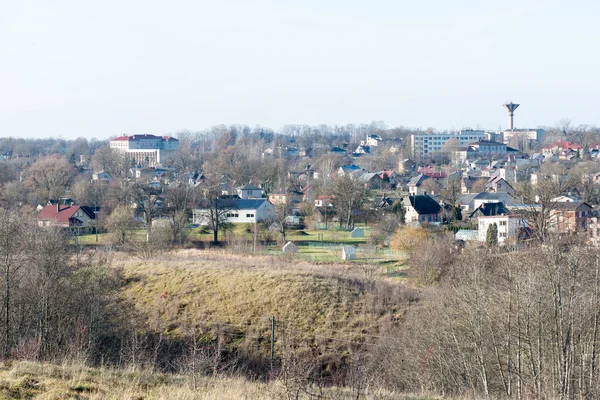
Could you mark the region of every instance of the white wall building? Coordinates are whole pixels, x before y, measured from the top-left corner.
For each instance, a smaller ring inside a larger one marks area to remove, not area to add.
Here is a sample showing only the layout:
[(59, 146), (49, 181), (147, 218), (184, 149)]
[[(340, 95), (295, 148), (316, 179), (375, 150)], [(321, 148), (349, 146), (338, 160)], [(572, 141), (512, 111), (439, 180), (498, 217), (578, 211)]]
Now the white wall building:
[[(237, 199), (221, 199), (222, 206), (226, 213), (227, 221), (234, 224), (241, 223), (258, 223), (275, 219), (276, 213), (276, 208), (266, 199)], [(210, 221), (209, 214), (210, 211), (206, 208), (198, 208), (193, 210), (193, 223), (202, 226), (208, 226)]]
[(529, 141), (536, 141), (540, 144), (542, 144), (545, 138), (545, 129), (508, 129), (503, 132), (503, 140), (505, 144), (516, 144), (520, 142)]
[(442, 151), (444, 146), (448, 140), (455, 138), (457, 139), (459, 146), (464, 146), (475, 141), (486, 139), (488, 135), (484, 130), (462, 130), (457, 133), (437, 134), (415, 134), (411, 135), (411, 145), (413, 157), (424, 157), (432, 153)]
[(110, 148), (122, 152), (126, 153), (132, 157), (137, 165), (142, 165), (155, 166), (165, 164), (167, 160), (179, 146), (179, 141), (175, 138), (167, 136), (157, 136), (149, 134), (140, 135), (120, 136), (110, 141)]
[(251, 184), (247, 184), (238, 190), (238, 196), (242, 199), (258, 199), (262, 198), (262, 190), (261, 188)]
[(512, 238), (516, 237), (518, 233), (521, 221), (519, 217), (511, 215), (501, 215), (497, 216), (482, 216), (478, 217), (478, 238), (480, 242), (486, 242), (487, 233), (489, 226), (496, 222), (498, 229), (498, 243), (503, 243)]

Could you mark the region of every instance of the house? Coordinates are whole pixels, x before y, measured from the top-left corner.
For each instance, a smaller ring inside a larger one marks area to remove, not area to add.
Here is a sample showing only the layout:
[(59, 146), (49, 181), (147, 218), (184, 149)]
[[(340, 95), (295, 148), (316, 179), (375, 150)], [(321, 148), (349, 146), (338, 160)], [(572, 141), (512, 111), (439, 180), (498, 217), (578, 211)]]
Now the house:
[(480, 193), (471, 193), (469, 194), (463, 194), (459, 196), (458, 201), (458, 206), (460, 206), (463, 212), (463, 216), (469, 215), (466, 213), (475, 209), (474, 202), (475, 197)]
[(431, 197), (427, 195), (409, 195), (407, 199), (403, 201), (406, 213), (405, 214), (405, 220), (407, 224), (412, 223), (414, 224), (441, 223), (442, 221), (441, 213), (442, 209), (440, 205)]
[(486, 184), (488, 180), (484, 177), (479, 177), (469, 176), (461, 179), (461, 193), (464, 194), (475, 193), (479, 193), (484, 189)]
[(346, 154), (346, 150), (342, 148), (335, 146), (330, 149), (331, 154), (332, 153), (335, 154), (344, 155)]
[(471, 167), (476, 170), (481, 170), (487, 168), (489, 168), (491, 164), (490, 160), (482, 158), (476, 160), (471, 163)]
[(407, 184), (410, 196), (411, 195), (430, 194), (434, 194), (440, 191), (442, 187), (440, 183), (435, 180), (424, 174), (420, 174), (410, 180), (408, 184)]
[(377, 174), (381, 177), (383, 186), (384, 189), (388, 189), (395, 190), (395, 189), (398, 184), (400, 178), (398, 174), (396, 174), (396, 172), (392, 170), (385, 169), (382, 171), (377, 172)]
[(261, 188), (251, 184), (247, 184), (238, 190), (238, 196), (242, 199), (258, 199), (262, 198), (262, 190)]
[(352, 154), (353, 156), (366, 154), (370, 154), (371, 152), (370, 146), (369, 146), (362, 144), (357, 147), (357, 148)]
[(106, 183), (110, 184), (113, 180), (112, 176), (106, 172), (104, 171), (100, 171), (102, 172), (95, 173), (91, 176), (93, 181), (97, 181), (102, 183)]
[(568, 195), (562, 195), (554, 198), (550, 200), (551, 203), (560, 202), (573, 202), (582, 201), (582, 200), (581, 196), (570, 194), (566, 194)]
[(85, 228), (90, 227), (95, 219), (95, 214), (91, 207), (79, 206), (67, 206), (59, 204), (50, 204), (45, 206), (36, 217), (38, 226), (45, 227), (51, 227), (72, 228), (70, 227)]
[(482, 192), (477, 195), (473, 200), (473, 206), (476, 210), (481, 204), (486, 203), (498, 203), (502, 202), (506, 206), (510, 206), (513, 202), (513, 198), (507, 193), (500, 192), (498, 193), (486, 192)]
[[(276, 215), (276, 208), (266, 199), (253, 199), (227, 198), (219, 200), (219, 209), (225, 210), (227, 222), (234, 223), (257, 223), (274, 220)], [(207, 226), (210, 222), (210, 202), (204, 201), (197, 208), (193, 210), (193, 223), (202, 226)]]
[(289, 158), (292, 157), (299, 157), (299, 149), (295, 147), (286, 147), (285, 150), (285, 156)]
[(484, 217), (510, 214), (509, 210), (505, 207), (503, 203), (499, 202), (500, 203), (483, 203), (469, 215), (469, 219), (472, 219), (484, 216)]
[(584, 231), (587, 231), (588, 227), (588, 221), (592, 214), (593, 209), (588, 203), (581, 201), (576, 202), (558, 202), (553, 205), (552, 210), (551, 222), (552, 229), (560, 233), (572, 233)]
[(303, 198), (303, 193), (296, 191), (290, 190), (286, 192), (272, 193), (268, 194), (268, 199), (271, 204), (276, 205), (285, 204), (298, 203), (302, 202)]
[(505, 179), (500, 176), (496, 176), (490, 178), (486, 184), (486, 188), (491, 192), (504, 192), (514, 196), (515, 190)]
[(319, 208), (324, 207), (333, 207), (333, 203), (335, 199), (335, 196), (328, 196), (322, 195), (317, 197), (314, 201), (314, 203), (315, 207)]
[(415, 171), (417, 165), (416, 162), (410, 159), (406, 159), (399, 161), (398, 168), (399, 173), (403, 174), (408, 173), (412, 173), (410, 172)]
[(468, 145), (478, 152), (480, 157), (489, 157), (493, 155), (505, 155), (507, 151), (507, 146), (506, 144), (493, 141), (485, 140), (482, 139), (477, 142), (471, 143)]
[(523, 225), (523, 220), (516, 215), (508, 214), (509, 215), (480, 216), (478, 218), (478, 237), (480, 242), (486, 242), (487, 234), (490, 225), (495, 224), (497, 225), (497, 240), (499, 244), (503, 243), (518, 236), (520, 229)]
[(369, 190), (377, 189), (381, 189), (383, 181), (380, 175), (376, 173), (364, 173), (355, 178), (360, 182), (363, 183), (366, 189)]
[(338, 170), (338, 174), (339, 176), (343, 176), (348, 173), (353, 173), (353, 172), (361, 170), (361, 169), (358, 165), (352, 164), (348, 165), (341, 166)]
[(378, 146), (378, 142), (382, 140), (382, 138), (378, 135), (372, 134), (367, 136), (365, 141), (361, 141), (361, 145), (376, 147)]
[(425, 167), (419, 167), (417, 170), (418, 173), (428, 176), (430, 178), (434, 179), (438, 181), (445, 179), (447, 176), (446, 172), (437, 170), (435, 167), (427, 166)]

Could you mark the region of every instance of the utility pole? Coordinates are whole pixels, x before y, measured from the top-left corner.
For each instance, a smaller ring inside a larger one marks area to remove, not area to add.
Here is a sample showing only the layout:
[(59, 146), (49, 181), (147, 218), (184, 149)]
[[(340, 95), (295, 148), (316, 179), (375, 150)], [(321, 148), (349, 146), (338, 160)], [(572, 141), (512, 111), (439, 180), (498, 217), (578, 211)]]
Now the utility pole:
[(98, 204), (97, 200), (96, 198), (95, 205), (95, 209), (94, 211), (95, 215), (95, 241), (98, 242)]
[(276, 317), (272, 316), (271, 321), (271, 371), (273, 370), (274, 356), (274, 351), (275, 331), (275, 318)]
[(255, 219), (254, 228), (253, 249), (253, 253), (256, 254), (257, 234), (257, 224)]

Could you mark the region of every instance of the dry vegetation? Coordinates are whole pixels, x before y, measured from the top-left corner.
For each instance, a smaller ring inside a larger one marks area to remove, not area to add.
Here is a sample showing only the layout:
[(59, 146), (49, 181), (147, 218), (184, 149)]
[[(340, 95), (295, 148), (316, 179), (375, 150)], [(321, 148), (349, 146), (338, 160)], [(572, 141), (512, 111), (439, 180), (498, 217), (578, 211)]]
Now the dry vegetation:
[(337, 264), (316, 265), (288, 257), (250, 256), (238, 256), (217, 251), (183, 250), (150, 260), (139, 261), (126, 257), (116, 260), (116, 268), (122, 269), (124, 284), (120, 292), (120, 309), (127, 311), (127, 318), (166, 339), (176, 341), (191, 337), (200, 337), (202, 342), (210, 343), (236, 353), (236, 357), (253, 358), (253, 363), (266, 364), (269, 360), (271, 327), (270, 316), (276, 317), (276, 354), (280, 355), (284, 339), (295, 346), (316, 348), (323, 363), (336, 370), (354, 349), (374, 343), (377, 335), (397, 326), (410, 303), (416, 300), (416, 292), (402, 285), (374, 278), (381, 266), (372, 266), (366, 269), (359, 265)]
[[(149, 370), (90, 368), (77, 364), (67, 364), (59, 365), (25, 362), (12, 362), (0, 366), (0, 399), (34, 399), (57, 400), (67, 399), (92, 400), (119, 400), (134, 399), (139, 400), (162, 399), (185, 400), (220, 400), (235, 399), (270, 400), (287, 398), (283, 382), (275, 381), (269, 383), (253, 382), (241, 378), (231, 377), (203, 377), (195, 379), (185, 375), (157, 373)], [(351, 398), (351, 393), (346, 389), (331, 387), (324, 390), (325, 399), (344, 399)], [(424, 397), (403, 396), (385, 391), (378, 391), (371, 396), (363, 398), (392, 399), (416, 399)], [(310, 398), (306, 394), (299, 398)]]

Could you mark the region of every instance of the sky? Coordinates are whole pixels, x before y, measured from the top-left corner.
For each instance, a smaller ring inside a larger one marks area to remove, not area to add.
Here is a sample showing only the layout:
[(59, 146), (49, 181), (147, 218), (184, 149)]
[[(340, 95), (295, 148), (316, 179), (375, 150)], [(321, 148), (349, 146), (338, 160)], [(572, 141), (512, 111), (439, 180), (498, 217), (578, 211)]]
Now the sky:
[(600, 31), (597, 27), (600, 4), (597, 0), (548, 1), (415, 0), (251, 0), (169, 0), (105, 0), (98, 2), (75, 0), (0, 0), (0, 136), (30, 137), (103, 138), (123, 134), (143, 133), (166, 134), (185, 129), (195, 131), (219, 124), (257, 124), (277, 129), (286, 124), (355, 124), (383, 121), (390, 127), (451, 129), (472, 128), (494, 129), (507, 128), (508, 118), (502, 104), (509, 101), (522, 104), (515, 113), (515, 127), (527, 128), (554, 125), (566, 117), (574, 124), (600, 125), (597, 112), (600, 98)]

